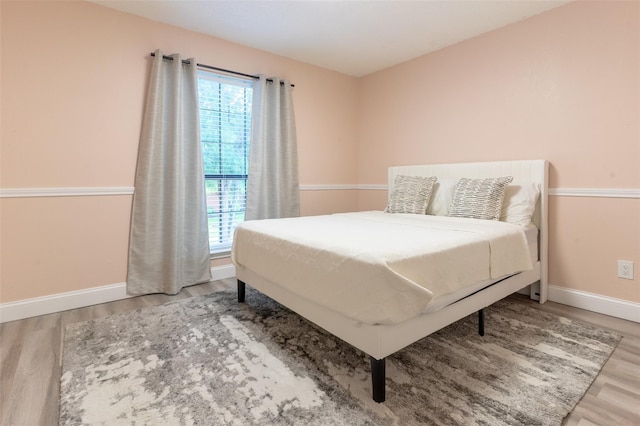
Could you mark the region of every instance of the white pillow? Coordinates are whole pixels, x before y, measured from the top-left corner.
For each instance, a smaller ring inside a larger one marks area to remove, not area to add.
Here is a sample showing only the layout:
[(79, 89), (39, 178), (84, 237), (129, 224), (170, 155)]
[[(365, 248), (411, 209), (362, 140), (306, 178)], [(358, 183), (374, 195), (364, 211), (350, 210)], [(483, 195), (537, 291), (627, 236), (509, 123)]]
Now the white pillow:
[(450, 207), (458, 180), (456, 179), (442, 179), (438, 178), (437, 182), (434, 184), (430, 202), (427, 208), (426, 215), (446, 216)]
[(505, 195), (499, 220), (524, 226), (529, 225), (535, 210), (536, 204), (540, 194), (540, 189), (538, 184), (525, 184), (523, 185), (511, 185), (506, 188)]

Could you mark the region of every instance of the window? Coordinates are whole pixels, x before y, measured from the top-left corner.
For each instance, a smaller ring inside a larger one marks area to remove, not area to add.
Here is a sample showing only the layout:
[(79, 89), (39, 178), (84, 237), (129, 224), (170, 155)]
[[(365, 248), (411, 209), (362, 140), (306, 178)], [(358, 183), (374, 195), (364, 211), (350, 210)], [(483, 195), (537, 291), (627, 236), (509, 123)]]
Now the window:
[(210, 250), (213, 255), (230, 251), (234, 231), (237, 225), (244, 220), (251, 120), (252, 81), (229, 77), (208, 72), (198, 71), (198, 82), (201, 135), (205, 177)]

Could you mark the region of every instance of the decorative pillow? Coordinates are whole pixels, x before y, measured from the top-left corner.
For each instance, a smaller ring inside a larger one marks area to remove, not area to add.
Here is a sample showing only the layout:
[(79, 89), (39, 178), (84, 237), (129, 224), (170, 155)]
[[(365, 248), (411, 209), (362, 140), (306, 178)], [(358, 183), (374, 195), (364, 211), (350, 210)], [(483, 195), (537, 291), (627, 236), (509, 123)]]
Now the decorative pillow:
[(455, 190), (452, 202), (447, 216), (492, 220), (498, 220), (500, 216), (505, 192), (506, 188), (513, 179), (512, 176), (504, 177), (480, 179), (471, 179), (463, 178), (459, 180)]
[(433, 185), (437, 179), (436, 177), (428, 177), (399, 175), (395, 178), (392, 192), (389, 198), (388, 204), (384, 211), (388, 213), (402, 213), (425, 214), (428, 203), (432, 193)]
[(441, 179), (439, 178), (434, 184), (430, 201), (428, 205), (426, 213), (427, 215), (446, 216), (450, 207), (458, 180), (456, 179)]
[(531, 220), (535, 210), (536, 204), (540, 194), (540, 189), (538, 184), (525, 184), (523, 185), (509, 185), (506, 189), (501, 213), (499, 220), (524, 226), (531, 224)]

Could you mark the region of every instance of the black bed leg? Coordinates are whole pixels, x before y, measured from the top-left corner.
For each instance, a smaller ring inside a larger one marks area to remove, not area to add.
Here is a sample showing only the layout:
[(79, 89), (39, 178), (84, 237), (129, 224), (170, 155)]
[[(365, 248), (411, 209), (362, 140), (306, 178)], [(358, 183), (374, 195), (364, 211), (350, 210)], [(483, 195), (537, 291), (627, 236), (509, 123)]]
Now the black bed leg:
[(378, 360), (371, 356), (371, 374), (372, 380), (373, 400), (378, 403), (385, 402), (385, 381), (386, 377), (385, 364), (385, 358)]
[(240, 303), (244, 303), (245, 301), (245, 283), (242, 281), (238, 279), (237, 281), (238, 301)]
[(478, 311), (478, 327), (479, 325), (478, 331), (480, 336), (484, 336), (484, 313), (483, 309), (482, 309)]

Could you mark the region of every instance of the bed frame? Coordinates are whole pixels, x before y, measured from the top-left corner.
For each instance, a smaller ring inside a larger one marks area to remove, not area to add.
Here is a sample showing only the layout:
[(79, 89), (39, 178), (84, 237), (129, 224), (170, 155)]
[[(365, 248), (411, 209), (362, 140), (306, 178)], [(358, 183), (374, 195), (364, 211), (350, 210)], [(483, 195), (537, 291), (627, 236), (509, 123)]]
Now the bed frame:
[(374, 402), (385, 401), (385, 358), (407, 346), (475, 312), (479, 312), (479, 331), (483, 334), (483, 316), (482, 309), (516, 292), (522, 291), (529, 285), (529, 296), (543, 304), (547, 299), (548, 207), (548, 175), (549, 163), (545, 160), (524, 160), (495, 162), (445, 164), (390, 167), (388, 173), (390, 195), (396, 175), (431, 176), (451, 179), (514, 176), (512, 184), (535, 183), (540, 185), (541, 194), (532, 220), (539, 230), (539, 259), (531, 270), (516, 274), (434, 312), (422, 314), (399, 324), (387, 325), (373, 325), (363, 324), (294, 294), (278, 284), (262, 277), (259, 272), (236, 266), (238, 282), (238, 302), (245, 302), (245, 282), (256, 289), (329, 332), (369, 355), (371, 360), (372, 390)]

